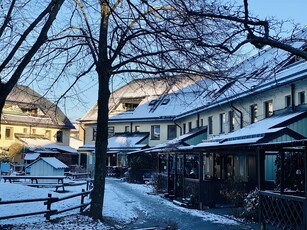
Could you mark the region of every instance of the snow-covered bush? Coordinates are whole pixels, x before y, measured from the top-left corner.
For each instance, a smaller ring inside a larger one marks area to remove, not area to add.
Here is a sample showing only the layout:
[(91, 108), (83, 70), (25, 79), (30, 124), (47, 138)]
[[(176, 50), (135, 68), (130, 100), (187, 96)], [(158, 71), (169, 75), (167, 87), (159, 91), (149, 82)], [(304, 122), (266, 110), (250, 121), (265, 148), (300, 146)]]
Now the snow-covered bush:
[(242, 217), (249, 220), (256, 221), (258, 220), (258, 216), (259, 198), (259, 189), (257, 188), (254, 190), (247, 194), (244, 200), (244, 207), (243, 211), (241, 215)]

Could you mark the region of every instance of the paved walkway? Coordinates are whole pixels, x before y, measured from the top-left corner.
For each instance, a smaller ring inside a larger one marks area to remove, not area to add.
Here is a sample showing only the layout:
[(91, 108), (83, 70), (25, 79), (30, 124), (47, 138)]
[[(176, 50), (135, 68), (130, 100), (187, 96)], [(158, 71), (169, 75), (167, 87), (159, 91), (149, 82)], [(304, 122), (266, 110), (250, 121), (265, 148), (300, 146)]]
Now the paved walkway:
[[(134, 189), (125, 182), (121, 182), (120, 180), (107, 180), (106, 182), (110, 188), (114, 188), (114, 191), (123, 191), (123, 203), (127, 202), (131, 205), (135, 204), (135, 210), (137, 213), (137, 218), (131, 223), (126, 225), (124, 229), (143, 229), (157, 227), (164, 227), (168, 224), (176, 225), (181, 230), (226, 230), (242, 230), (259, 229), (259, 225), (240, 222), (226, 217), (226, 209), (212, 209), (205, 211), (186, 209), (175, 205), (171, 202), (156, 195), (148, 195)], [(129, 200), (125, 201), (125, 197), (129, 197)], [(141, 208), (140, 204), (141, 201)]]

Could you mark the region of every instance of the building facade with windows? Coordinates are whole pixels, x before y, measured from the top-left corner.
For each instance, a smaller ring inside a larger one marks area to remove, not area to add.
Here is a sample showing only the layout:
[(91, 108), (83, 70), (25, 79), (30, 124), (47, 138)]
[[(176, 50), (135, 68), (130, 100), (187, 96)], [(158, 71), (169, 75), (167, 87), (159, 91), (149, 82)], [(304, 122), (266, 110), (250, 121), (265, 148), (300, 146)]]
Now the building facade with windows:
[[(219, 192), (221, 181), (225, 180), (230, 177), (240, 178), (248, 188), (256, 187), (258, 178), (257, 159), (258, 155), (255, 150), (251, 150), (248, 146), (252, 144), (266, 144), (274, 142), (290, 142), (307, 138), (305, 126), (306, 119), (306, 110), (305, 97), (307, 89), (307, 63), (285, 52), (274, 49), (267, 49), (229, 70), (224, 72), (219, 76), (194, 80), (194, 82), (171, 91), (162, 90), (160, 94), (149, 97), (142, 95), (134, 88), (130, 93), (122, 94), (112, 103), (109, 116), (109, 125), (110, 135), (122, 132), (145, 132), (149, 134), (148, 143), (149, 149), (140, 151), (158, 153), (161, 157), (161, 173), (168, 174), (167, 178), (173, 178), (168, 183), (168, 192), (176, 196), (187, 196), (188, 192), (182, 193), (186, 187), (196, 187), (204, 195), (198, 198), (202, 204), (218, 201), (220, 197), (213, 199), (212, 195)], [(201, 140), (185, 143), (185, 146), (174, 146), (172, 140), (191, 133), (198, 129), (205, 129)], [(90, 126), (86, 114), (82, 122), (88, 136), (88, 144), (94, 145), (93, 131), (96, 124), (94, 115)], [(127, 97), (131, 99), (133, 94), (139, 98), (138, 105), (128, 106), (126, 110), (121, 105), (123, 101), (127, 104)], [(271, 167), (269, 162), (273, 162), (275, 156), (267, 156), (267, 168)], [(274, 174), (267, 175), (270, 181), (274, 180)], [(87, 114), (95, 114), (95, 107)], [(129, 89), (133, 83), (120, 89)], [(193, 168), (194, 175), (197, 170), (197, 175), (189, 176)], [(159, 84), (155, 84), (156, 88), (160, 89)], [(174, 187), (177, 185), (183, 186), (182, 188)], [(171, 145), (162, 145), (169, 142)], [(120, 100), (122, 96), (125, 100)], [(188, 149), (186, 145), (190, 145)]]
[(28, 87), (26, 86), (17, 85), (13, 89), (7, 99), (1, 115), (1, 124), (0, 147), (5, 150), (9, 150), (10, 147), (15, 144), (19, 144), (28, 148), (38, 146), (43, 147), (47, 144), (54, 144), (58, 146), (69, 146), (70, 130), (75, 128), (72, 124), (57, 106), (52, 103)]

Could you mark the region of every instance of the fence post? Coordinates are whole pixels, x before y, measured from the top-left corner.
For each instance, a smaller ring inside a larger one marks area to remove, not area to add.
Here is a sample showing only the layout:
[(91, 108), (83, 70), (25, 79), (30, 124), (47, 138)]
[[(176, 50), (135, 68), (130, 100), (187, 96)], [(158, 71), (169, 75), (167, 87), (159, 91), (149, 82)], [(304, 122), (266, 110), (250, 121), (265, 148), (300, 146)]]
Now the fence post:
[[(81, 201), (81, 205), (85, 204), (84, 203), (84, 194), (82, 194), (86, 191), (83, 189), (82, 188)], [(82, 205), (80, 208), (80, 212), (82, 213), (84, 208)]]
[(50, 211), (46, 213), (46, 218), (49, 222), (50, 220), (50, 216), (51, 206), (51, 202), (52, 194), (48, 193), (48, 197), (49, 199), (47, 201), (47, 211)]

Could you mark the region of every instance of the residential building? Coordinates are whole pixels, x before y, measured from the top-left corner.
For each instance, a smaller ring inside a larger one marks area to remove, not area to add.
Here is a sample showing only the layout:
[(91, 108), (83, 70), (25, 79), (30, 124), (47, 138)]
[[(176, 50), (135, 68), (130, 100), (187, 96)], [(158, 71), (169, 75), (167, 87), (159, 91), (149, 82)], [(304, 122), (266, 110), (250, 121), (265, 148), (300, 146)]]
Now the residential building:
[[(280, 50), (271, 48), (264, 50), (228, 71), (223, 72), (215, 80), (211, 77), (198, 80), (175, 91), (166, 92), (153, 98), (149, 98), (144, 102), (134, 105), (133, 109), (121, 110), (118, 114), (111, 110), (109, 124), (111, 134), (119, 132), (147, 132), (150, 136), (148, 144), (150, 148), (139, 150), (137, 154), (148, 153), (157, 154), (159, 158), (159, 172), (164, 175), (166, 180), (166, 192), (173, 197), (193, 198), (201, 208), (219, 203), (228, 202), (219, 194), (224, 183), (229, 177), (242, 183), (248, 191), (255, 188), (260, 178), (268, 187), (273, 188), (277, 170), (275, 163), (279, 153), (276, 146), (272, 152), (268, 150), (265, 156), (260, 154), (262, 148), (268, 145), (277, 145), (287, 143), (287, 147), (292, 146), (292, 152), (297, 151), (294, 144), (300, 142), (299, 150), (304, 145), (307, 134), (306, 124), (307, 120), (307, 108), (305, 96), (307, 89), (307, 62)], [(179, 139), (200, 129), (206, 130), (191, 140), (187, 142), (174, 142), (168, 139)], [(304, 49), (304, 43), (299, 44)], [(302, 167), (297, 170), (302, 171)]]
[[(59, 108), (48, 100), (37, 93), (29, 87), (20, 85), (16, 85), (7, 98), (4, 108), (1, 115), (1, 124), (0, 147), (7, 150), (16, 144), (26, 147), (26, 149), (37, 149), (41, 148), (41, 153), (48, 149), (50, 153), (56, 151), (58, 156), (63, 154), (76, 155), (76, 150), (69, 147), (70, 130), (75, 128), (72, 124)], [(18, 153), (15, 158), (14, 161), (21, 163), (24, 154)], [(23, 153), (25, 148), (22, 149)]]

